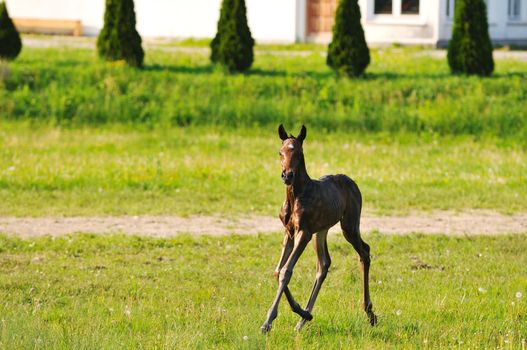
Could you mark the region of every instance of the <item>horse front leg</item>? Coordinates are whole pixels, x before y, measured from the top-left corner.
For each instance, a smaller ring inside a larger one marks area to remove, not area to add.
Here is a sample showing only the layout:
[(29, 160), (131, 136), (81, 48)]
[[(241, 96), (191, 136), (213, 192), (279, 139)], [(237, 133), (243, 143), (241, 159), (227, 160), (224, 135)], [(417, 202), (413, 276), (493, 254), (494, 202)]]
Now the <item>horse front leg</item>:
[[(287, 227), (282, 246), (282, 251), (280, 260), (275, 270), (274, 275), (278, 283), (279, 279), (280, 272), (290, 256), (294, 246), (294, 241), (291, 234), (289, 229)], [(312, 315), (301, 307), (300, 305), (294, 298), (287, 285), (284, 290), (284, 293), (291, 308), (291, 310), (301, 316), (303, 319), (312, 320)]]
[(313, 243), (317, 256), (317, 270), (316, 277), (310, 297), (306, 307), (306, 311), (311, 317), (311, 319), (303, 317), (297, 324), (295, 328), (296, 331), (300, 331), (303, 327), (307, 321), (311, 321), (313, 308), (318, 295), (329, 270), (331, 263), (329, 252), (327, 246), (327, 235), (328, 231), (323, 232), (316, 233), (316, 238)]
[(281, 297), (288, 285), (291, 278), (293, 269), (295, 265), (311, 238), (311, 234), (305, 231), (298, 231), (295, 235), (293, 247), (290, 254), (285, 263), (280, 270), (279, 275), (279, 286), (274, 300), (268, 312), (266, 320), (261, 327), (261, 332), (266, 333), (271, 330), (272, 323), (277, 316), (279, 302)]

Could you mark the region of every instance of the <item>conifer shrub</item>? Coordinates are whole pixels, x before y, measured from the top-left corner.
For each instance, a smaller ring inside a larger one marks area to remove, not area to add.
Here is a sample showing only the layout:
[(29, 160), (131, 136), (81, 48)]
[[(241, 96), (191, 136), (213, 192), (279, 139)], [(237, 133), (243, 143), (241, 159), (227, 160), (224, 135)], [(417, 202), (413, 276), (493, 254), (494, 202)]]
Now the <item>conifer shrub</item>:
[(341, 0), (337, 8), (333, 30), (333, 38), (328, 48), (327, 65), (340, 74), (350, 77), (357, 77), (363, 75), (370, 62), (370, 55), (361, 23), (361, 15), (358, 0)]
[(144, 59), (144, 52), (141, 45), (142, 41), (140, 36), (136, 29), (136, 19), (133, 0), (106, 0), (106, 6), (104, 18), (104, 26), (99, 35), (97, 41), (97, 47), (99, 56), (109, 61), (124, 60), (131, 66), (136, 67), (142, 67)]
[(0, 4), (0, 59), (8, 60), (12, 60), (16, 58), (19, 54), (21, 52), (22, 46), (21, 38), (8, 13), (6, 3), (2, 1)]
[(448, 63), (453, 74), (463, 74), (487, 76), (493, 72), (494, 68), (494, 63), (492, 53), (493, 49), (488, 30), (488, 26), (486, 6), (483, 0), (456, 0), (453, 33), (448, 48)]
[(255, 42), (252, 36), (248, 25), (246, 13), (246, 6), (244, 0), (223, 0), (222, 3), (220, 17), (218, 24), (217, 34), (211, 42), (211, 61), (221, 65), (229, 72), (244, 72), (250, 68), (254, 59), (254, 53), (253, 51)]

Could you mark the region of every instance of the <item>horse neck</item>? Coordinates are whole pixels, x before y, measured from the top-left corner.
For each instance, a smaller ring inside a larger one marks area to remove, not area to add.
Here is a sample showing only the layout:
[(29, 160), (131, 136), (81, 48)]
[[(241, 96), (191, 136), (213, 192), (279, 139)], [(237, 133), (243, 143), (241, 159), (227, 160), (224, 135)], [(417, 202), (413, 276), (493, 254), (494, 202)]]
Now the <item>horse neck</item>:
[(287, 195), (290, 202), (299, 196), (304, 190), (311, 180), (307, 172), (305, 164), (304, 156), (302, 155), (300, 163), (292, 185), (287, 186)]

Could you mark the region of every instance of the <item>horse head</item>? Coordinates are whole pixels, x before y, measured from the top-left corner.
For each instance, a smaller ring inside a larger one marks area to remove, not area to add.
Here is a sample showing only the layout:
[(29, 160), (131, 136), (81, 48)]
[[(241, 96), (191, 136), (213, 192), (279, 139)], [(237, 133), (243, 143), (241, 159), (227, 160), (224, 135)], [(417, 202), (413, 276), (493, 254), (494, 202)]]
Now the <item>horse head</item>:
[(306, 137), (306, 127), (302, 126), (301, 130), (298, 136), (288, 135), (281, 123), (278, 129), (279, 136), (282, 141), (282, 145), (279, 152), (281, 162), (282, 170), (281, 176), (283, 181), (286, 185), (292, 185), (299, 170), (301, 171), (305, 167), (303, 150), (302, 146), (303, 142)]

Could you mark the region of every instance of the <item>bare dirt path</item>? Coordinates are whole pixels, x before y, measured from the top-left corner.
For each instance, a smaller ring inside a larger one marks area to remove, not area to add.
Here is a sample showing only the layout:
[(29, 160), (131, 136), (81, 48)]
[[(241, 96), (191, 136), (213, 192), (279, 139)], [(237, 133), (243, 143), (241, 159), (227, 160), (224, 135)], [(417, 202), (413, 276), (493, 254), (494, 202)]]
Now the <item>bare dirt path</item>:
[[(121, 217), (100, 217), (30, 218), (0, 217), (0, 232), (14, 235), (25, 238), (47, 235), (57, 236), (81, 232), (98, 234), (121, 233), (160, 237), (168, 237), (183, 233), (198, 235), (254, 234), (261, 233), (282, 232), (282, 228), (278, 218), (262, 216), (250, 216), (231, 219), (222, 217), (202, 216), (195, 216), (186, 218), (167, 216), (123, 216)], [(361, 227), (364, 234), (376, 231), (387, 234), (406, 234), (413, 233), (459, 235), (475, 235), (479, 234), (496, 235), (512, 233), (527, 233), (527, 213), (521, 213), (508, 216), (491, 211), (479, 210), (456, 213), (452, 212), (437, 212), (426, 214), (421, 213), (404, 216), (385, 216), (363, 215)], [(331, 231), (336, 232), (341, 231), (338, 226)]]

